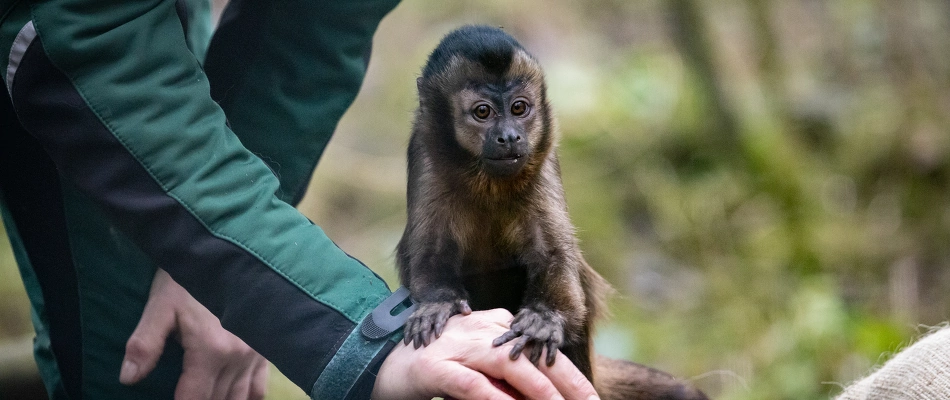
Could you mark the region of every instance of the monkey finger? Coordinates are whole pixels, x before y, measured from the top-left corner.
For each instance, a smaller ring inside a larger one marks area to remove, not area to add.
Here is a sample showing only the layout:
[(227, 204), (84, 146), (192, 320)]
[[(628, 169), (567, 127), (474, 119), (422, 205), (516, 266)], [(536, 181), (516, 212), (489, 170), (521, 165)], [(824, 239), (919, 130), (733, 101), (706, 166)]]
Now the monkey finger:
[(556, 359), (557, 354), (558, 350), (558, 345), (552, 341), (547, 342), (546, 365), (549, 367), (553, 365)]
[(424, 347), (428, 346), (429, 342), (428, 339), (429, 335), (427, 331), (423, 331), (419, 333), (417, 337), (418, 347)]
[[(512, 349), (509, 354), (509, 358), (516, 361), (521, 354), (529, 339), (528, 337), (522, 336), (515, 342)], [(535, 365), (537, 364), (533, 362)]]
[(433, 329), (435, 338), (440, 337), (449, 318), (456, 313), (453, 309), (446, 308), (437, 313), (434, 318), (433, 323)]
[(421, 332), (419, 337), (423, 347), (427, 347), (430, 343), (432, 335), (431, 330), (430, 332), (431, 327), (426, 325), (426, 329)]
[(405, 332), (405, 343), (407, 346), (411, 343), (415, 344), (419, 341), (417, 339), (419, 328), (418, 320), (414, 319), (410, 320), (406, 327)]
[(500, 346), (520, 336), (519, 334), (512, 330), (508, 330), (501, 336), (493, 340), (492, 345), (496, 347)]
[(530, 360), (534, 365), (538, 365), (544, 348), (544, 343), (535, 341), (529, 347), (530, 351), (528, 355)]
[(470, 306), (467, 301), (468, 300), (460, 300), (459, 305), (459, 312), (464, 315), (468, 315), (472, 313), (472, 310)]
[(407, 322), (404, 329), (404, 340), (403, 338), (404, 345), (409, 345), (413, 341), (415, 334), (415, 318), (410, 318)]
[(413, 334), (413, 338), (412, 340), (414, 349), (416, 349), (420, 348), (423, 344), (423, 335), (420, 329), (417, 329)]
[(442, 334), (444, 330), (445, 325), (447, 321), (447, 319), (445, 320), (437, 321), (434, 326), (435, 336), (437, 338), (441, 337)]
[(429, 338), (432, 334), (432, 326), (433, 320), (431, 315), (427, 314), (422, 317), (420, 325), (417, 331), (417, 336), (418, 340), (422, 346), (428, 346), (429, 342)]
[(407, 346), (413, 341), (414, 334), (412, 332), (411, 328), (407, 325), (405, 329), (404, 328), (404, 333), (403, 344)]

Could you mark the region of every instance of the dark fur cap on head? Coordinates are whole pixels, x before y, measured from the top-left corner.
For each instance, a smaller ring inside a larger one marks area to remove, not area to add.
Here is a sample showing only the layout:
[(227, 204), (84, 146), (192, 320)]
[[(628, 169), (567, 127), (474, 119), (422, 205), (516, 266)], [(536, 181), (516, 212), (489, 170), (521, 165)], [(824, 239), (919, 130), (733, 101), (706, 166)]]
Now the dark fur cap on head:
[(516, 49), (524, 50), (522, 46), (512, 37), (500, 29), (483, 25), (466, 25), (452, 32), (444, 38), (430, 56), (422, 74), (422, 79), (427, 79), (444, 72), (453, 56), (459, 55), (467, 59), (480, 64), (490, 73), (500, 76), (508, 69)]

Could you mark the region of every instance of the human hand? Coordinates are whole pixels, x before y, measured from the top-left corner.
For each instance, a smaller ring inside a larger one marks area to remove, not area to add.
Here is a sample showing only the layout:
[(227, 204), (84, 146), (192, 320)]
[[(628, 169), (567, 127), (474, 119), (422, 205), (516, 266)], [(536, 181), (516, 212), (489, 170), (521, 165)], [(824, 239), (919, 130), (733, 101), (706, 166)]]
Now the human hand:
[(414, 349), (400, 341), (380, 367), (373, 393), (373, 399), (428, 399), (438, 396), (449, 396), (461, 399), (500, 399), (511, 400), (512, 396), (495, 386), (489, 377), (506, 382), (529, 399), (577, 399), (588, 400), (597, 398), (593, 386), (565, 355), (558, 352), (554, 365), (535, 367), (525, 356), (512, 361), (509, 357), (512, 343), (494, 347), (492, 341), (509, 330), (509, 325), (513, 317), (511, 313), (502, 309), (486, 311), (477, 311), (467, 316), (455, 315), (449, 319), (441, 336), (425, 347)]
[(161, 355), (169, 335), (174, 332), (184, 349), (183, 370), (175, 391), (175, 399), (262, 399), (265, 393), (268, 374), (267, 361), (237, 337), (223, 329), (218, 319), (174, 281), (165, 271), (158, 269), (154, 278), (148, 300), (138, 325), (128, 341), (119, 379), (122, 384), (131, 385), (141, 380), (151, 372)]

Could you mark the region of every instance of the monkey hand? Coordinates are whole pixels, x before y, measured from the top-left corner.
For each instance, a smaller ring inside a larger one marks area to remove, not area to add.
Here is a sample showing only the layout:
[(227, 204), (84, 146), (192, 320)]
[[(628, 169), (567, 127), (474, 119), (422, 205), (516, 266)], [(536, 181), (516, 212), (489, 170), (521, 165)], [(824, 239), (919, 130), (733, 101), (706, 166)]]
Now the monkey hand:
[(550, 367), (554, 363), (558, 350), (564, 341), (564, 318), (554, 310), (539, 310), (528, 308), (522, 308), (514, 318), (511, 324), (511, 329), (507, 332), (493, 341), (493, 346), (499, 346), (513, 340), (516, 340), (509, 355), (511, 360), (516, 360), (523, 351), (533, 364), (537, 365), (543, 352), (546, 348), (546, 365)]
[(407, 346), (412, 340), (415, 350), (422, 346), (428, 346), (430, 342), (441, 335), (449, 318), (456, 314), (470, 315), (472, 312), (467, 300), (459, 299), (452, 301), (424, 302), (420, 303), (414, 313), (408, 318), (404, 331), (404, 342)]

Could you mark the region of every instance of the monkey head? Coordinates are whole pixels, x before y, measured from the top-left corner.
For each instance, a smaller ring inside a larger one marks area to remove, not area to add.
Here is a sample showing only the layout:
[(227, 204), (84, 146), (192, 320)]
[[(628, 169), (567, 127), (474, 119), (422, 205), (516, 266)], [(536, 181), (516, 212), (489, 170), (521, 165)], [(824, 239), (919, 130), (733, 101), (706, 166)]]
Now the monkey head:
[(483, 174), (490, 179), (512, 179), (523, 178), (535, 173), (550, 152), (553, 136), (543, 73), (539, 63), (513, 38), (499, 29), (483, 26), (466, 26), (447, 35), (431, 55), (418, 82), (420, 101), (418, 124), (424, 124), (421, 130), (437, 136), (423, 142), (439, 146), (448, 157), (440, 157), (457, 163), (459, 167)]

